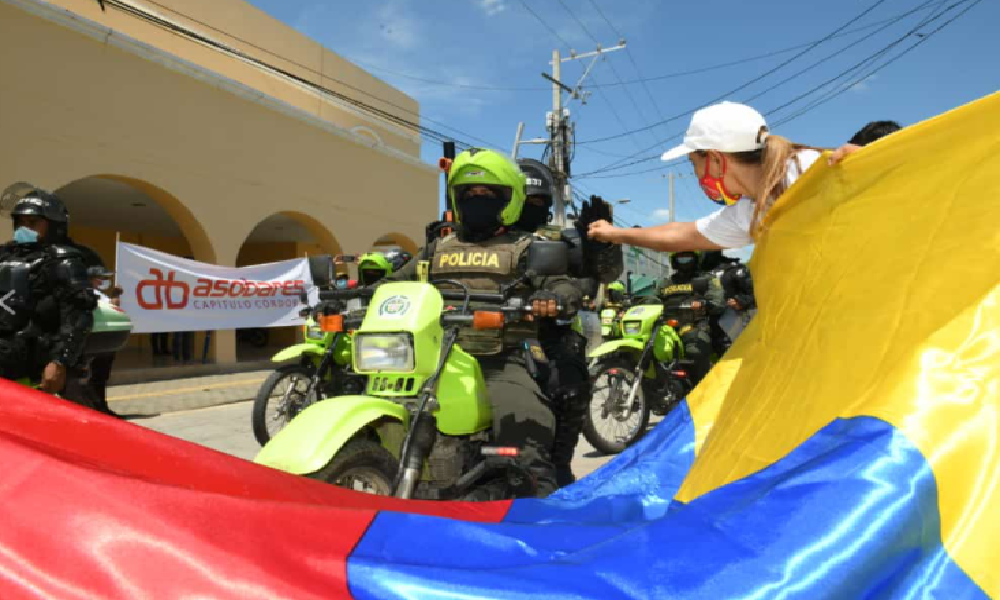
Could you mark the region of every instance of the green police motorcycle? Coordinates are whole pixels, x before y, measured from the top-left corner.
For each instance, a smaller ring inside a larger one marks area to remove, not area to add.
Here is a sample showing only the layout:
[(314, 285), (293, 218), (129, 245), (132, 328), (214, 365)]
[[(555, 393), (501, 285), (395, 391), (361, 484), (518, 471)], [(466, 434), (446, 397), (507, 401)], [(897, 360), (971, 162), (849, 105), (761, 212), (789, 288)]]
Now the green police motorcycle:
[[(454, 500), (496, 500), (535, 495), (535, 481), (518, 457), (520, 449), (492, 445), (493, 415), (479, 361), (456, 343), (460, 328), (495, 329), (528, 318), (531, 309), (525, 299), (512, 295), (513, 286), (501, 294), (471, 293), (459, 282), (447, 280), (427, 282), (428, 264), (418, 263), (419, 282), (386, 282), (373, 289), (322, 292), (322, 317), (334, 321), (343, 317), (341, 310), (344, 299), (371, 296), (369, 307), (354, 336), (353, 370), (368, 377), (367, 394), (341, 397), (335, 402), (319, 402), (305, 409), (272, 439), (255, 458), (255, 462), (298, 475), (302, 475), (360, 491), (403, 498)], [(536, 242), (529, 251), (529, 268), (539, 275), (558, 274), (560, 267), (545, 269), (545, 260), (533, 259), (535, 247), (546, 245)], [(534, 361), (541, 349), (526, 343), (525, 354), (530, 371), (538, 366)], [(456, 302), (456, 307), (446, 307), (445, 301)], [(353, 326), (348, 317), (342, 327)], [(565, 272), (565, 253), (560, 271)], [(472, 311), (471, 301), (481, 310)]]
[[(583, 434), (595, 449), (606, 454), (620, 453), (644, 433), (652, 412), (662, 415), (667, 414), (692, 388), (688, 375), (683, 345), (678, 333), (679, 322), (662, 314), (664, 310), (662, 304), (635, 305), (622, 316), (622, 338), (604, 343), (590, 352), (593, 393), (590, 406), (585, 416)], [(694, 310), (688, 303), (680, 310)]]
[(320, 306), (304, 308), (301, 314), (308, 319), (303, 327), (304, 341), (284, 349), (274, 355), (271, 360), (276, 363), (295, 362), (280, 366), (264, 380), (255, 398), (251, 416), (253, 433), (257, 441), (263, 446), (279, 431), (307, 407), (323, 399), (344, 394), (356, 394), (364, 390), (365, 378), (350, 372), (352, 339), (350, 332), (331, 331), (317, 312)]
[[(279, 431), (307, 407), (323, 399), (346, 394), (360, 394), (365, 388), (366, 378), (351, 371), (352, 332), (332, 329), (324, 319), (319, 304), (304, 309), (299, 314), (306, 319), (303, 329), (303, 342), (295, 344), (276, 353), (271, 360), (276, 363), (285, 363), (269, 375), (262, 384), (255, 398), (251, 414), (252, 431), (262, 447)], [(319, 287), (328, 287), (333, 281), (333, 264), (359, 262), (354, 255), (340, 255), (331, 260), (327, 254), (309, 259), (314, 283)], [(304, 305), (309, 300), (305, 294), (302, 298)]]
[(618, 310), (614, 308), (604, 308), (600, 313), (601, 335), (604, 340), (621, 337), (620, 322), (618, 318)]
[(626, 300), (626, 287), (621, 281), (615, 281), (608, 285), (606, 289), (606, 294), (608, 297), (607, 306), (600, 311), (601, 333), (603, 339), (607, 340), (621, 337), (621, 318), (627, 305)]

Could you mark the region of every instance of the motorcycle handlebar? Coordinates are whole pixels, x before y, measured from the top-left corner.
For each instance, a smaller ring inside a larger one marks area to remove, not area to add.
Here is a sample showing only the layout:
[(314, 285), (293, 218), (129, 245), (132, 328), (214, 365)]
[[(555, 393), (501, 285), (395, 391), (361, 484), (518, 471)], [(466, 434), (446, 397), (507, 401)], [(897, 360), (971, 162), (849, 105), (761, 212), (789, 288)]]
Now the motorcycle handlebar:
[[(502, 294), (494, 293), (469, 292), (468, 297), (471, 302), (478, 302), (500, 304), (506, 303), (507, 299)], [(464, 301), (466, 297), (466, 293), (459, 291), (441, 291), (442, 299), (452, 301)]]
[[(319, 293), (319, 299), (328, 301), (335, 300), (346, 300), (364, 298), (370, 298), (375, 294), (376, 287), (375, 287), (347, 290), (321, 290)], [(507, 300), (502, 294), (496, 293), (487, 293), (473, 292), (467, 295), (471, 301), (478, 302), (502, 304)], [(466, 293), (462, 291), (440, 290), (443, 299), (451, 301), (464, 301), (466, 297)]]
[(375, 288), (360, 288), (345, 290), (338, 289), (328, 290), (321, 290), (319, 293), (319, 298), (321, 301), (344, 300), (348, 300), (362, 298), (369, 298), (375, 293)]

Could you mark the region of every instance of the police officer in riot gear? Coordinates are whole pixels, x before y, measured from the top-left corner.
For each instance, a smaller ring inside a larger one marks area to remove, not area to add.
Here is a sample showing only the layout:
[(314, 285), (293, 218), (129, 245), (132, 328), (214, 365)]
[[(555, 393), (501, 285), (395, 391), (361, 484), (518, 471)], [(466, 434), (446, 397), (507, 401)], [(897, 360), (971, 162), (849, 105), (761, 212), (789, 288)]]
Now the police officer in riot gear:
[(62, 201), (53, 194), (37, 189), (29, 192), (15, 204), (13, 210), (14, 240), (0, 246), (0, 296), (3, 300), (0, 310), (0, 376), (8, 379), (37, 381), (41, 390), (51, 393), (63, 393), (68, 377), (76, 376), (87, 337), (91, 331), (97, 299), (93, 293), (82, 253), (68, 242), (68, 211)]
[(658, 293), (664, 307), (664, 316), (679, 321), (678, 332), (685, 349), (685, 358), (691, 361), (690, 376), (692, 384), (697, 385), (711, 368), (713, 348), (710, 324), (710, 318), (724, 311), (724, 299), (721, 285), (716, 277), (700, 269), (700, 253), (692, 251), (672, 253), (670, 260), (673, 271), (665, 286)]
[(417, 258), (387, 280), (415, 279), (418, 261), (429, 260), (431, 280), (450, 279), (463, 283), (472, 291), (496, 293), (509, 285), (532, 306), (534, 321), (509, 324), (501, 331), (465, 329), (459, 335), (458, 342), (464, 350), (477, 357), (484, 375), (494, 413), (494, 443), (519, 448), (521, 457), (535, 479), (539, 496), (545, 496), (556, 489), (556, 475), (549, 455), (554, 439), (555, 421), (550, 403), (539, 384), (541, 376), (533, 377), (529, 372), (539, 358), (525, 349), (535, 348), (544, 356), (537, 344), (538, 324), (556, 318), (570, 319), (577, 313), (582, 297), (579, 288), (568, 276), (537, 277), (526, 271), (527, 251), (536, 237), (510, 229), (521, 216), (525, 201), (525, 178), (514, 162), (497, 151), (471, 149), (458, 154), (448, 173), (447, 186), (456, 232), (432, 241), (418, 252)]
[[(539, 341), (549, 361), (549, 374), (546, 390), (552, 401), (556, 420), (555, 441), (552, 450), (552, 458), (560, 487), (576, 481), (571, 469), (571, 463), (582, 428), (586, 410), (590, 402), (591, 388), (586, 355), (587, 341), (578, 318), (574, 321), (560, 320), (547, 320), (539, 324)], [(518, 163), (526, 178), (526, 198), (524, 210), (515, 225), (516, 229), (549, 238), (557, 236), (559, 232), (548, 232), (545, 227), (552, 219), (553, 195), (555, 191), (554, 181), (548, 168), (539, 161), (532, 159), (519, 159)], [(575, 282), (583, 293), (589, 292), (590, 282), (577, 279)], [(575, 277), (581, 274), (571, 273)]]

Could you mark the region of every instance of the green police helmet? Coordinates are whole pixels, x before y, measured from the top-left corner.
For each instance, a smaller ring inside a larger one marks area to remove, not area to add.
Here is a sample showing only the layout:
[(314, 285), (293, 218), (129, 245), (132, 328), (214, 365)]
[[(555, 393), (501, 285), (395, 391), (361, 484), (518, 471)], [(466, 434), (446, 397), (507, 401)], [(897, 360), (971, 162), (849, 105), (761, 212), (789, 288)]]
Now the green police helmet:
[(620, 281), (616, 281), (608, 284), (607, 289), (610, 290), (614, 290), (622, 292), (626, 291), (625, 284)]
[(359, 279), (362, 286), (367, 286), (372, 285), (388, 276), (392, 273), (392, 265), (384, 254), (376, 252), (371, 252), (363, 255), (359, 258), (358, 265)]
[(456, 202), (468, 187), (480, 185), (494, 189), (505, 201), (499, 217), (500, 224), (507, 226), (513, 225), (520, 217), (525, 201), (525, 190), (526, 178), (516, 163), (505, 155), (497, 151), (474, 148), (458, 154), (452, 163), (448, 176), (447, 186), (449, 199), (456, 223), (461, 223), (461, 215)]
[(377, 252), (370, 252), (363, 255), (359, 258), (358, 265), (358, 270), (383, 270), (386, 276), (392, 273), (392, 267), (389, 261), (384, 254)]

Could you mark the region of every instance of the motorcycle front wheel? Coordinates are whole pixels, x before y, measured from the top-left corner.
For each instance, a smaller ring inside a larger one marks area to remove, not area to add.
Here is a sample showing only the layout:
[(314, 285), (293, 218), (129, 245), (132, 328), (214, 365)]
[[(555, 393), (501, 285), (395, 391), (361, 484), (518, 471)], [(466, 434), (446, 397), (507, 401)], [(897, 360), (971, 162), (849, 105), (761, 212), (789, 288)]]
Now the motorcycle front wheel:
[(310, 389), (310, 384), (313, 373), (312, 367), (300, 364), (283, 366), (271, 373), (261, 386), (254, 401), (252, 412), (252, 428), (256, 439), (262, 447), (306, 407), (318, 400), (318, 390)]
[(620, 357), (610, 357), (599, 361), (591, 368), (592, 395), (590, 404), (585, 415), (583, 433), (588, 442), (597, 450), (606, 454), (618, 454), (633, 443), (645, 432), (650, 416), (650, 407), (641, 388), (631, 403), (626, 402), (634, 379), (635, 363)]
[(386, 496), (392, 495), (393, 483), (398, 467), (398, 462), (392, 454), (378, 443), (372, 440), (355, 438), (344, 445), (324, 468), (307, 476), (337, 486), (361, 492)]

